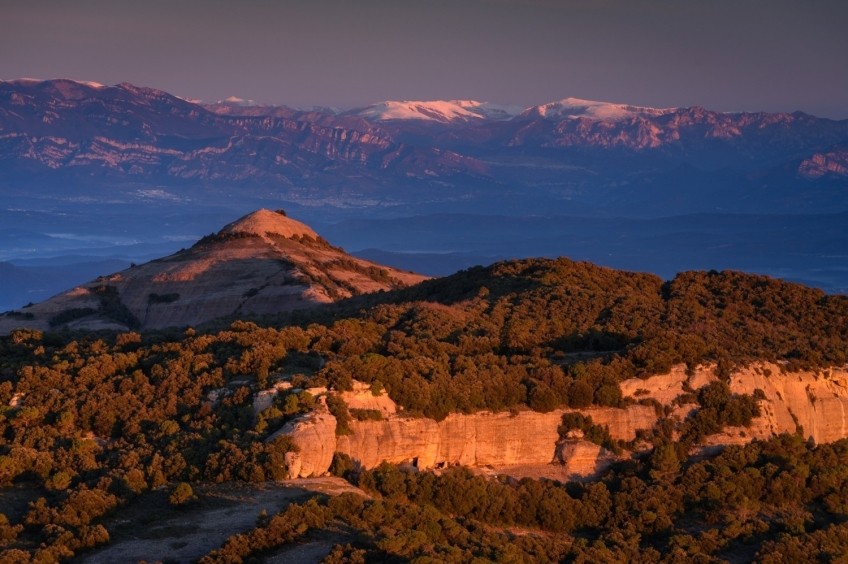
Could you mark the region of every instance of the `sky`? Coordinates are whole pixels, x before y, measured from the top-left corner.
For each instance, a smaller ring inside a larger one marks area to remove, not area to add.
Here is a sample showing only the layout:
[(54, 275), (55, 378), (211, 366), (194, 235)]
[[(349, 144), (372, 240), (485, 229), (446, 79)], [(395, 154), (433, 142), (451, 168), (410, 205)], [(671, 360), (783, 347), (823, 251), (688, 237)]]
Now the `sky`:
[(469, 99), (525, 106), (571, 97), (661, 107), (698, 105), (721, 111), (803, 111), (825, 117), (848, 119), (848, 0), (239, 0), (0, 0), (0, 78), (69, 78), (111, 84), (125, 82), (162, 89), (183, 97), (213, 102), (234, 95), (264, 103), (309, 106), (356, 107), (383, 100)]

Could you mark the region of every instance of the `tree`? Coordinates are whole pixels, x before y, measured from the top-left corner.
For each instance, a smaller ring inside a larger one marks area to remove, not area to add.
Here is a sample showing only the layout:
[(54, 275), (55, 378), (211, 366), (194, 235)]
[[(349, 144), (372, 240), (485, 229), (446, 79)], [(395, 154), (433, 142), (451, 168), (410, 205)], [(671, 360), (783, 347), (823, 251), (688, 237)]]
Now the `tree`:
[(177, 507), (182, 506), (196, 499), (191, 485), (185, 482), (179, 482), (169, 495), (169, 503), (173, 506)]

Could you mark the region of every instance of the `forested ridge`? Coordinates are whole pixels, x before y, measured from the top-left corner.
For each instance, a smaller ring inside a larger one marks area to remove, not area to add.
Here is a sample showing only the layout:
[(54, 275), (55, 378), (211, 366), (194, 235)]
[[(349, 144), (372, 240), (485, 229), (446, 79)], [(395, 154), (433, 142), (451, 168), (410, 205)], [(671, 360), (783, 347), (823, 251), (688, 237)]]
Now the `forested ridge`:
[[(224, 327), (147, 333), (68, 334), (20, 330), (0, 340), (0, 484), (9, 495), (0, 504), (0, 543), (8, 560), (33, 556), (49, 562), (109, 541), (102, 521), (153, 488), (181, 488), (200, 481), (272, 481), (286, 476), (284, 454), (292, 448), (285, 438), (266, 440), (287, 421), (315, 407), (308, 388), (326, 386), (332, 391), (349, 390), (354, 379), (386, 391), (408, 414), (443, 419), (448, 413), (624, 405), (618, 382), (666, 371), (674, 364), (716, 363), (720, 373), (756, 360), (779, 361), (787, 370), (844, 365), (848, 360), (848, 299), (801, 286), (737, 272), (683, 273), (668, 283), (650, 275), (616, 271), (573, 261), (533, 259), (476, 268), (401, 290), (364, 296), (329, 307), (272, 318), (235, 321)], [(806, 533), (837, 534), (844, 519), (842, 487), (807, 494), (811, 474), (794, 481), (801, 510), (811, 513), (789, 526), (753, 523), (763, 551), (784, 531), (808, 544)], [(637, 508), (625, 505), (618, 517), (609, 513), (586, 525), (554, 527), (529, 519), (490, 518), (441, 506), (446, 518), (476, 530), (469, 518), (494, 525), (521, 525), (553, 531), (595, 530), (585, 540), (588, 551), (595, 539), (615, 532)], [(692, 470), (661, 430), (655, 436), (656, 458), (628, 470), (648, 486), (674, 489)], [(665, 526), (646, 544), (630, 540), (622, 550), (695, 551), (693, 544)], [(720, 390), (699, 400), (704, 409), (733, 404), (743, 420), (754, 408), (748, 399), (730, 397)], [(578, 556), (574, 543), (553, 539), (550, 546), (523, 547), (533, 536), (515, 545), (553, 557)], [(254, 413), (253, 394), (283, 380), (290, 384), (265, 411)], [(844, 446), (794, 446), (799, 456), (818, 456), (823, 447), (846, 466)], [(338, 548), (338, 558), (370, 558), (367, 541), (361, 548)], [(414, 510), (392, 506), (395, 495), (368, 483), (363, 484), (385, 495), (381, 512)], [(478, 531), (472, 537), (479, 547), (504, 534)], [(612, 477), (602, 484), (614, 498), (621, 479)], [(712, 520), (724, 514), (702, 511), (691, 518)], [(773, 504), (769, 491), (762, 490), (757, 503)], [(387, 554), (405, 558), (420, 554), (411, 549)], [(430, 511), (426, 496), (417, 498), (423, 511)], [(721, 543), (703, 553), (721, 555)], [(491, 549), (479, 556), (499, 559)], [(678, 511), (677, 515), (691, 515), (685, 504)]]

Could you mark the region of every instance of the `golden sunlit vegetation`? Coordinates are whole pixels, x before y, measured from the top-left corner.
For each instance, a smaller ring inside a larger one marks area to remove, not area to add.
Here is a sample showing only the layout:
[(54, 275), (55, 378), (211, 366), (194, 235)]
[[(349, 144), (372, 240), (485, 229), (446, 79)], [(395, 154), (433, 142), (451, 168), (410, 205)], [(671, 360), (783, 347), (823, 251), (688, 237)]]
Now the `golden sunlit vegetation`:
[[(349, 390), (354, 379), (384, 390), (409, 414), (441, 419), (451, 412), (623, 405), (619, 382), (668, 370), (674, 364), (716, 363), (722, 373), (753, 360), (782, 361), (788, 368), (837, 366), (848, 362), (848, 299), (767, 278), (736, 273), (685, 273), (666, 283), (651, 275), (619, 272), (563, 259), (517, 261), (464, 271), (450, 277), (273, 319), (234, 322), (224, 328), (150, 333), (61, 334), (22, 330), (0, 340), (0, 485), (23, 493), (10, 501), (0, 501), (0, 543), (9, 559), (33, 556), (48, 562), (109, 542), (103, 519), (149, 489), (170, 486), (175, 506), (190, 502), (192, 483), (277, 480), (286, 476), (284, 454), (293, 448), (284, 437), (268, 440), (287, 421), (315, 407), (309, 387)], [(745, 425), (757, 411), (756, 399), (732, 396), (719, 383), (698, 393), (699, 412), (686, 424), (679, 444), (656, 432), (654, 455), (594, 485), (566, 486), (531, 481), (519, 486), (449, 472), (475, 491), (473, 508), (439, 502), (453, 490), (434, 477), (397, 475), (404, 488), (387, 490), (379, 481), (393, 472), (385, 468), (359, 477), (361, 484), (385, 497), (374, 501), (316, 503), (291, 510), (310, 514), (275, 518), (252, 533), (267, 540), (234, 539), (220, 550), (242, 557), (340, 519), (365, 535), (359, 545), (337, 548), (330, 558), (369, 559), (371, 554), (461, 560), (470, 554), (496, 560), (522, 554), (535, 560), (629, 558), (637, 551), (667, 555), (716, 555), (752, 538), (763, 557), (780, 550), (803, 551), (814, 545), (844, 547), (845, 477), (834, 468), (817, 478), (809, 471), (820, 457), (846, 465), (844, 444), (809, 448), (789, 438), (726, 452), (722, 457), (742, 457), (741, 461), (686, 463), (685, 447), (724, 425)], [(289, 383), (259, 415), (253, 409), (254, 393), (284, 379)], [(548, 533), (514, 537), (481, 524), (514, 525), (578, 536), (552, 537)], [(331, 408), (343, 422), (381, 416), (361, 410), (352, 412), (331, 398)], [(585, 421), (564, 421), (563, 431), (578, 427), (602, 444), (610, 438)], [(511, 509), (495, 512), (487, 488), (498, 488), (500, 502), (515, 498)], [(722, 501), (715, 497), (748, 482), (754, 489)], [(539, 501), (522, 501), (522, 489), (540, 489)], [(420, 480), (434, 480), (424, 494), (407, 489)], [(106, 304), (116, 301), (106, 286), (100, 297)], [(788, 460), (767, 449), (792, 449)]]
[(373, 562), (396, 561), (435, 562), (505, 561), (646, 562), (705, 562), (738, 561), (782, 562), (839, 561), (848, 551), (848, 441), (813, 447), (796, 435), (783, 435), (767, 442), (729, 448), (712, 459), (692, 463), (678, 471), (656, 476), (652, 456), (617, 466), (599, 481), (583, 484), (533, 480), (486, 479), (458, 466), (438, 474), (399, 469), (387, 464), (349, 478), (376, 497), (371, 501), (350, 493), (332, 499), (291, 506), (259, 523), (254, 530), (231, 537), (221, 548), (207, 555), (203, 562), (236, 561), (265, 554), (324, 529), (347, 530), (351, 542), (338, 543), (324, 562)]

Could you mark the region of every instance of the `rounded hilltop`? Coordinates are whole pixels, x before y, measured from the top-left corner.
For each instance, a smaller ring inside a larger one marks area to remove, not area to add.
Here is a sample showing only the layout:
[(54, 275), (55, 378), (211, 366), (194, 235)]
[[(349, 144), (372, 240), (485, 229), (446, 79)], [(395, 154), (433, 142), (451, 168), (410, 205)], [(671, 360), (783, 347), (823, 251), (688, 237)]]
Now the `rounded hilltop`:
[(43, 330), (66, 328), (70, 329), (153, 330), (169, 327), (194, 326), (220, 318), (273, 315), (314, 307), (358, 295), (401, 288), (423, 281), (428, 277), (398, 270), (352, 256), (326, 242), (310, 227), (286, 216), (285, 212), (260, 209), (228, 224), (215, 234), (204, 237), (192, 247), (109, 276), (103, 276), (12, 315), (0, 315), (0, 336), (22, 327)]
[(246, 233), (263, 237), (267, 234), (273, 234), (288, 238), (307, 235), (314, 239), (318, 239), (318, 234), (307, 225), (291, 218), (287, 217), (283, 210), (274, 211), (263, 208), (249, 214), (223, 227), (220, 232), (221, 234), (236, 233)]

